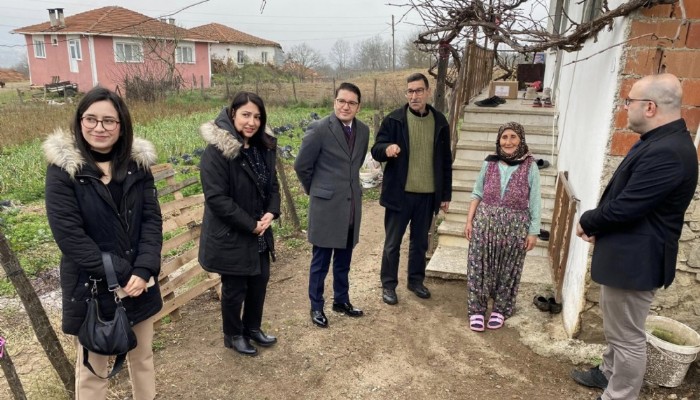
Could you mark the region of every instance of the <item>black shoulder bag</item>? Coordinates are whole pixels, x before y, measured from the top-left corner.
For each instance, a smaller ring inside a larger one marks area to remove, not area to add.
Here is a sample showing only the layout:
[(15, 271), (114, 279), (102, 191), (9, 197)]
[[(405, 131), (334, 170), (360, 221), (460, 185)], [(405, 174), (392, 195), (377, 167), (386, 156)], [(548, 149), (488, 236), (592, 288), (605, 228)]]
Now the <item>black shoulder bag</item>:
[[(86, 317), (79, 330), (78, 339), (83, 348), (83, 363), (92, 373), (101, 378), (108, 379), (117, 374), (122, 368), (128, 352), (137, 346), (137, 340), (126, 315), (126, 311), (119, 297), (116, 292), (119, 288), (110, 253), (102, 253), (102, 257), (109, 291), (114, 293), (114, 298), (117, 305), (113, 320), (107, 322), (100, 317), (97, 295), (97, 281), (93, 279), (93, 286), (91, 292), (91, 298), (87, 300), (88, 304)], [(112, 371), (106, 377), (102, 377), (96, 373), (88, 360), (88, 351), (107, 356), (117, 355)]]

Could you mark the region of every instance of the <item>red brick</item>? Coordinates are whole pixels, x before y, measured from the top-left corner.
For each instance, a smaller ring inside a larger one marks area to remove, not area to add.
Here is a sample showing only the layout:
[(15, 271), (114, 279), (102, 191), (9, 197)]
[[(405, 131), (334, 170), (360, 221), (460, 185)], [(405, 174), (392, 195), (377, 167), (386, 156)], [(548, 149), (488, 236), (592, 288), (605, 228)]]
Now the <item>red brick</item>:
[(631, 78), (627, 77), (629, 78), (624, 78), (621, 82), (620, 87), (619, 98), (622, 99), (628, 97), (630, 91), (633, 84), (637, 82), (638, 78)]
[(693, 106), (700, 107), (700, 79), (684, 79), (682, 82), (683, 93), (682, 104), (685, 106)]
[(639, 138), (639, 134), (629, 131), (614, 131), (610, 147), (610, 155), (617, 156), (625, 156), (632, 146)]
[(625, 66), (623, 70), (623, 74), (635, 74), (643, 76), (655, 73), (656, 66), (654, 64), (654, 56), (656, 52), (656, 49), (631, 47), (627, 49)]
[(700, 78), (700, 51), (674, 50), (666, 50), (662, 62), (662, 66), (665, 66), (665, 71), (673, 74), (681, 78)]
[[(686, 19), (700, 19), (700, 1), (696, 0), (684, 0), (684, 4), (686, 12)], [(675, 14), (678, 18), (682, 17), (682, 13), (678, 4), (676, 4), (676, 9)]]
[(648, 17), (669, 17), (673, 14), (674, 10), (673, 5), (668, 5), (658, 5), (654, 7), (650, 8), (642, 8), (642, 15)]
[(700, 22), (696, 22), (690, 24), (688, 31), (687, 38), (685, 44), (687, 48), (694, 49), (700, 49)]
[[(681, 26), (681, 20), (656, 19), (651, 20), (640, 20), (632, 21), (630, 34), (629, 35), (630, 39), (640, 36), (649, 35), (642, 38), (635, 40), (631, 42), (633, 46), (648, 47), (653, 47), (660, 45), (671, 47), (685, 47), (684, 39), (687, 35), (687, 25)], [(679, 34), (679, 25), (681, 27)], [(656, 35), (652, 37), (650, 34)], [(675, 36), (678, 34), (678, 38)]]
[(621, 107), (615, 112), (614, 119), (614, 127), (617, 129), (623, 129), (627, 127), (627, 114), (625, 110)]
[(683, 107), (681, 111), (681, 116), (686, 122), (689, 131), (693, 132), (697, 132), (700, 121), (700, 107)]

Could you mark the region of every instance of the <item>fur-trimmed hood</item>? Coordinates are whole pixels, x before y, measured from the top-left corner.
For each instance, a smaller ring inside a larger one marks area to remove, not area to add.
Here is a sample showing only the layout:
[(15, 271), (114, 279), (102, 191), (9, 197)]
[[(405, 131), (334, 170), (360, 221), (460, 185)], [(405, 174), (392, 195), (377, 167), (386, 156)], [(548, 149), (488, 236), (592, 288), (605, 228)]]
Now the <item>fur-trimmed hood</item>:
[[(72, 177), (78, 173), (86, 163), (76, 144), (74, 136), (70, 131), (65, 131), (59, 128), (47, 137), (42, 146), (44, 151), (45, 157), (49, 163), (57, 166), (64, 170)], [(154, 145), (145, 139), (134, 137), (131, 154), (132, 159), (140, 169), (147, 169), (156, 163), (157, 157)]]
[(229, 131), (218, 126), (215, 121), (208, 121), (200, 126), (200, 134), (207, 143), (212, 145), (221, 151), (224, 157), (228, 159), (232, 159), (238, 156), (243, 145), (241, 141)]

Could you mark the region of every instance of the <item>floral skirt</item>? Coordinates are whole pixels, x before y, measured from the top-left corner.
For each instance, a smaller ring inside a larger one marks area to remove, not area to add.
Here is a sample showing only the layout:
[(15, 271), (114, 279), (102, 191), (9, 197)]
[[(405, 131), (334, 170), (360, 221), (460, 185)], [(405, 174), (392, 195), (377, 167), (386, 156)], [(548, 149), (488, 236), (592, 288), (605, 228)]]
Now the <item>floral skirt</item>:
[(485, 314), (490, 297), (494, 300), (493, 311), (503, 314), (507, 318), (514, 314), (516, 299), (526, 253), (526, 240), (530, 221), (528, 210), (513, 210), (509, 208), (487, 205), (482, 203), (478, 206), (473, 222), (472, 239), (469, 244), (468, 257), (468, 315)]

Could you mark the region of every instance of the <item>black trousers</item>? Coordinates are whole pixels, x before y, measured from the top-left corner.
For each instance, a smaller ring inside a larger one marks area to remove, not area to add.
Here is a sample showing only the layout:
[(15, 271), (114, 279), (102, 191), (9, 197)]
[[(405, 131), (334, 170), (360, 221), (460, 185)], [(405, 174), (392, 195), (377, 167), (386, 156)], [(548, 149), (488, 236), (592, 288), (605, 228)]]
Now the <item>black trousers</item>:
[(408, 269), (408, 284), (422, 284), (425, 277), (426, 262), (425, 258), (428, 246), (428, 235), (433, 217), (434, 193), (407, 193), (400, 211), (386, 209), (384, 222), (385, 228), (385, 242), (383, 252), (381, 268), (381, 279), (383, 288), (395, 289), (398, 284), (398, 274), (401, 243), (406, 229), (410, 222)]
[(261, 274), (251, 276), (221, 275), (222, 289), (221, 306), (223, 325), (223, 331), (225, 335), (242, 335), (247, 330), (260, 330), (267, 287), (270, 275), (270, 265), (269, 252), (265, 250), (260, 256)]
[(354, 229), (352, 225), (348, 232), (348, 240), (345, 248), (324, 248), (313, 245), (312, 259), (310, 264), (309, 285), (309, 296), (312, 310), (321, 311), (324, 306), (324, 284), (330, 265), (332, 258), (333, 264), (333, 279), (334, 303), (349, 303), (349, 274), (353, 251), (354, 233)]

